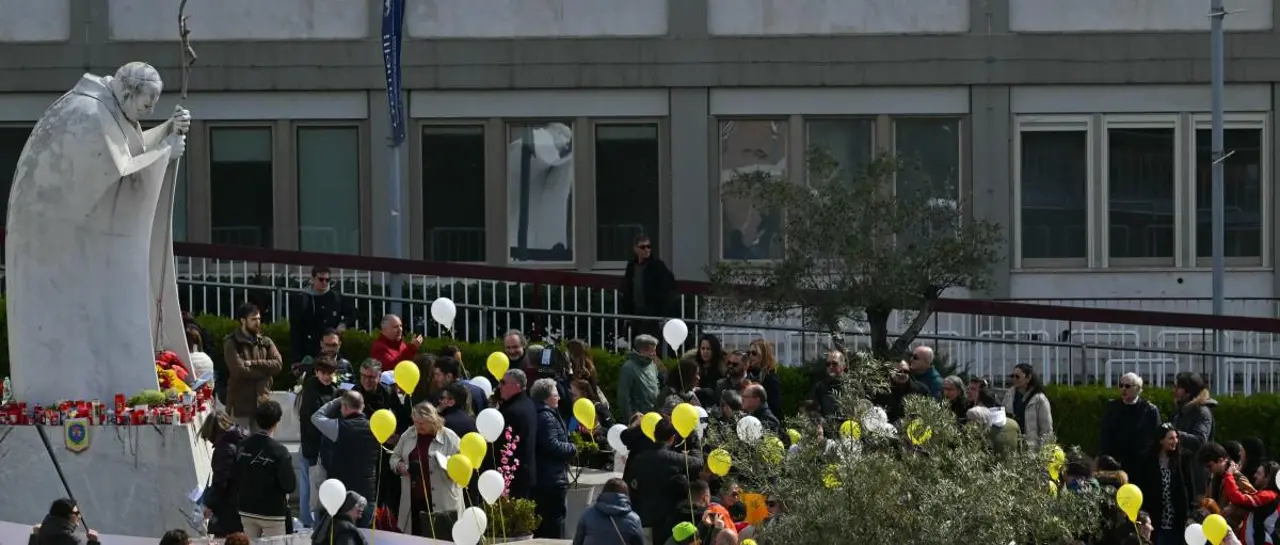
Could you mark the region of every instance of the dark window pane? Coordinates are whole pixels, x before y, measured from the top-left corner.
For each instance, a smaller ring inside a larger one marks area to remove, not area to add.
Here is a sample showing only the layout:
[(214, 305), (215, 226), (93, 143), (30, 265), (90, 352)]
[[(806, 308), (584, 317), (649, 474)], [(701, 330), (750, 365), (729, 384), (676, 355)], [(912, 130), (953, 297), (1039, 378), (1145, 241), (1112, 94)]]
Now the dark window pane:
[(423, 254), (426, 259), (434, 261), (485, 262), (486, 233), (485, 228), (486, 205), (485, 184), (485, 137), (483, 128), (478, 126), (452, 127), (429, 126), (424, 128), (422, 144), (423, 170)]
[(507, 236), (510, 258), (512, 262), (571, 262), (574, 258), (573, 246), (574, 134), (569, 123), (552, 122), (509, 126), (508, 138), (507, 171), (508, 195), (508, 231)]
[(1020, 189), (1021, 193), (1021, 253), (1023, 258), (1086, 258), (1088, 226), (1087, 214), (1088, 154), (1088, 134), (1084, 131), (1026, 131), (1021, 133)]
[(358, 127), (312, 127), (298, 127), (296, 137), (298, 182), (299, 248), (304, 251), (331, 253), (359, 254), (360, 249), (360, 140)]
[(646, 234), (655, 242), (659, 237), (659, 184), (661, 172), (658, 125), (603, 125), (596, 127), (595, 155), (596, 183), (597, 261), (625, 261), (633, 257), (632, 243), (637, 235)]
[[(737, 175), (760, 172), (770, 175), (772, 180), (783, 183), (787, 181), (788, 128), (786, 121), (756, 120), (724, 121), (720, 127), (720, 163), (719, 182), (723, 184), (732, 181)], [(725, 196), (722, 200), (722, 259), (781, 259), (785, 250), (781, 235), (781, 214), (748, 199), (736, 196)]]
[[(1224, 151), (1232, 154), (1224, 160), (1224, 222), (1225, 226), (1224, 257), (1260, 257), (1262, 245), (1262, 202), (1261, 179), (1262, 157), (1261, 147), (1262, 133), (1260, 129), (1226, 129), (1224, 133)], [(1198, 257), (1211, 257), (1213, 252), (1212, 239), (1212, 155), (1210, 130), (1196, 130), (1196, 252)]]
[(836, 177), (850, 181), (854, 180), (871, 160), (874, 152), (874, 121), (869, 119), (848, 119), (844, 120), (829, 120), (809, 121), (807, 125), (808, 147), (809, 153), (822, 153), (828, 155), (839, 167)]
[(905, 170), (897, 176), (896, 189), (898, 195), (910, 192), (918, 192), (931, 198), (955, 202), (959, 195), (960, 153), (960, 120), (953, 118), (903, 118), (894, 120), (894, 151), (905, 163)]
[(1171, 128), (1150, 128), (1116, 129), (1108, 129), (1108, 182), (1109, 254), (1115, 258), (1173, 258), (1175, 250), (1175, 131)]
[(7, 207), (8, 199), (20, 155), (31, 132), (33, 126), (8, 126), (0, 128), (0, 191), (0, 195), (4, 200), (4, 205), (0, 211), (0, 229), (4, 226), (7, 219)]
[(229, 244), (270, 248), (273, 243), (273, 193), (272, 130), (266, 127), (238, 128), (211, 128), (210, 173), (212, 242), (216, 244)]

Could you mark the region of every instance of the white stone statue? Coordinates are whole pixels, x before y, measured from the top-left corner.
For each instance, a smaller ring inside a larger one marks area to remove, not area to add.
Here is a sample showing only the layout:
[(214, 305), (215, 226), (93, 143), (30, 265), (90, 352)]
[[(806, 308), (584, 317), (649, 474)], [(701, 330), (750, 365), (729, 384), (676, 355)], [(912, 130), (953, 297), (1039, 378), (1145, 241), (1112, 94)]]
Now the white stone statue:
[(158, 388), (154, 362), (157, 350), (173, 350), (185, 362), (190, 362), (178, 302), (171, 230), (177, 161), (185, 151), (185, 134), (190, 125), (190, 113), (179, 107), (167, 122), (144, 132), (138, 122), (152, 113), (164, 86), (155, 67), (136, 61), (119, 68), (114, 77), (85, 74), (75, 87), (50, 106), (33, 130), (19, 158), (8, 205), (6, 256), (7, 306), (12, 380), (16, 398), (31, 403), (49, 403), (61, 400), (110, 400), (114, 394), (135, 395), (139, 390)]

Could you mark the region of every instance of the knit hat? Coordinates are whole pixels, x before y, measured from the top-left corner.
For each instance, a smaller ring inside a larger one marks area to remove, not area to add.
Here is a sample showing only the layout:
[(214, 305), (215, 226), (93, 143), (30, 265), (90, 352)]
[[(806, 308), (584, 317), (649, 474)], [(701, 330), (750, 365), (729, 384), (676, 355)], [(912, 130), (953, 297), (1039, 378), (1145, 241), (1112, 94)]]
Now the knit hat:
[(697, 535), (697, 527), (691, 522), (686, 521), (680, 523), (673, 527), (672, 532), (672, 539), (679, 545), (684, 545), (692, 542)]

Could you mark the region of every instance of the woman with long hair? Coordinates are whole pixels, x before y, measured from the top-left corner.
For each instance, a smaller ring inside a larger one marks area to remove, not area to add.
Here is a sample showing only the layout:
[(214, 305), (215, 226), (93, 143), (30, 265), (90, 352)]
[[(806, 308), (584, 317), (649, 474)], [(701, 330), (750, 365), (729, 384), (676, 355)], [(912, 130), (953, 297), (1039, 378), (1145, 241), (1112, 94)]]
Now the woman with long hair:
[(211, 475), (201, 500), (205, 510), (205, 516), (208, 521), (208, 532), (215, 537), (225, 537), (230, 534), (243, 531), (237, 503), (238, 491), (236, 480), (236, 462), (239, 452), (239, 445), (247, 436), (244, 430), (238, 427), (230, 416), (221, 409), (216, 409), (205, 421), (200, 430), (200, 437), (213, 445), (211, 460)]
[(1179, 441), (1179, 435), (1174, 425), (1166, 423), (1158, 428), (1152, 446), (1143, 458), (1139, 466), (1130, 469), (1136, 483), (1144, 493), (1143, 510), (1150, 513), (1154, 530), (1153, 542), (1157, 545), (1177, 545), (1184, 542), (1183, 529), (1189, 514), (1189, 508), (1195, 496), (1192, 490), (1191, 465), (1194, 457)]
[(696, 394), (699, 376), (699, 369), (696, 361), (689, 359), (682, 359), (675, 370), (667, 373), (665, 387), (660, 395), (663, 401), (658, 412), (665, 415), (670, 415), (676, 406), (682, 403), (689, 403), (700, 406), (700, 402)]
[(1041, 382), (1033, 367), (1026, 363), (1018, 363), (1010, 376), (1014, 386), (1007, 391), (1002, 405), (1009, 416), (1013, 417), (1023, 431), (1024, 439), (1031, 447), (1038, 449), (1045, 444), (1046, 439), (1053, 434), (1053, 423), (1050, 403), (1046, 395)]
[(608, 405), (598, 396), (598, 392), (592, 388), (590, 383), (583, 379), (574, 379), (570, 384), (570, 389), (575, 405), (578, 399), (587, 399), (594, 405), (596, 412), (596, 424), (593, 430), (587, 430), (577, 421), (576, 416), (570, 418), (569, 433), (576, 431), (588, 431), (600, 442), (606, 436), (607, 432), (615, 423)]
[(748, 378), (765, 388), (768, 406), (775, 416), (782, 418), (781, 385), (777, 370), (778, 363), (773, 345), (764, 339), (756, 339), (751, 342), (747, 351), (748, 359)]
[(717, 382), (726, 376), (728, 371), (728, 358), (721, 341), (715, 334), (706, 333), (701, 336), (695, 357), (699, 367), (699, 388), (713, 390)]

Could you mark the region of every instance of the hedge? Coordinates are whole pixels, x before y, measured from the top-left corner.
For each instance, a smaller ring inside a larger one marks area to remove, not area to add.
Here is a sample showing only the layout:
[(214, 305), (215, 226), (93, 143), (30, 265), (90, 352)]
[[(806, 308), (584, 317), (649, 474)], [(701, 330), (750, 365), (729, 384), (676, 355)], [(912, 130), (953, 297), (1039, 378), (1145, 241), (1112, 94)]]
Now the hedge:
[[(1118, 396), (1118, 390), (1092, 385), (1077, 386), (1051, 385), (1046, 388), (1052, 407), (1055, 428), (1061, 444), (1079, 446), (1088, 452), (1094, 452), (1097, 446), (1101, 418), (1105, 404)], [(1247, 397), (1239, 395), (1220, 397), (1214, 413), (1218, 440), (1258, 437), (1267, 443), (1270, 452), (1280, 452), (1280, 394), (1257, 394)], [(781, 367), (780, 372), (784, 414), (791, 415), (797, 413), (800, 403), (809, 395), (814, 379), (810, 372), (797, 367)], [(462, 351), (463, 363), (473, 375), (481, 372), (488, 354), (502, 350), (501, 342), (464, 343), (445, 338), (427, 338), (421, 350), (434, 353), (447, 344), (456, 344)], [(593, 348), (592, 355), (602, 389), (611, 398), (615, 395), (618, 372), (625, 359), (624, 355)], [(196, 319), (216, 340), (212, 357), (217, 363), (222, 361), (222, 340), (236, 328), (235, 320), (215, 315), (202, 315)], [(344, 333), (342, 354), (357, 363), (366, 359), (375, 334), (349, 329)], [(287, 321), (264, 325), (264, 332), (275, 341), (286, 362), (292, 362)], [(1166, 422), (1173, 406), (1171, 390), (1147, 388), (1143, 395), (1159, 407)], [(0, 300), (0, 376), (7, 376), (9, 369), (4, 307)], [(293, 387), (294, 379), (286, 368), (275, 380), (277, 390)], [(664, 363), (670, 368), (675, 364), (674, 359)]]

